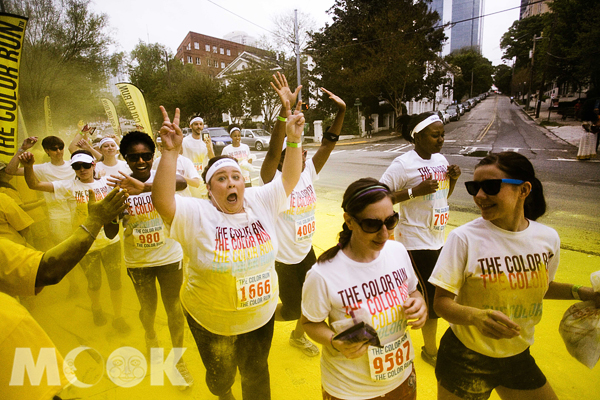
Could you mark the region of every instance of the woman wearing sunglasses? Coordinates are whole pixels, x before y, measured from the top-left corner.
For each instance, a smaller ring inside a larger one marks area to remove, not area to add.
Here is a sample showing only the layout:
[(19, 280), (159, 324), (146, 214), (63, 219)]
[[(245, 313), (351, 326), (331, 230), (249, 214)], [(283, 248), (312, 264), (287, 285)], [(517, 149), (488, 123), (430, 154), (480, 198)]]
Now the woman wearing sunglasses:
[(536, 177), (532, 164), (522, 155), (510, 152), (489, 155), (480, 161), (474, 170), (474, 180), (466, 183), (467, 190), (481, 211), (481, 217), (452, 231), (429, 280), (437, 287), (434, 305), (436, 312), (451, 324), (441, 340), (436, 371), (438, 382), (438, 399), (488, 399), (494, 388), (502, 399), (558, 399), (528, 350), (534, 340), (534, 327), (541, 320), (543, 299), (594, 300), (600, 306), (600, 294), (587, 287), (555, 282), (554, 278), (559, 262), (560, 240), (556, 231), (534, 221), (545, 213), (546, 207), (542, 184)]
[(395, 239), (404, 245), (408, 251), (419, 279), (419, 284), (428, 307), (428, 319), (422, 330), (424, 345), (421, 349), (421, 357), (425, 361), (435, 367), (437, 354), (437, 315), (433, 309), (433, 303), (435, 288), (428, 280), (444, 243), (444, 231), (448, 220), (449, 210), (447, 199), (451, 195), (457, 180), (461, 173), (460, 168), (456, 165), (450, 165), (444, 156), (440, 154), (444, 141), (444, 126), (437, 114), (428, 112), (414, 116), (403, 127), (403, 135), (406, 140), (414, 144), (414, 149), (396, 158), (382, 176), (381, 181), (389, 186), (394, 193), (392, 202), (399, 203), (400, 221), (394, 233)]
[[(407, 328), (420, 329), (427, 319), (427, 309), (422, 296), (416, 289), (418, 281), (405, 247), (400, 243), (387, 240), (398, 222), (398, 214), (393, 211), (392, 193), (387, 186), (372, 178), (365, 178), (352, 183), (343, 195), (344, 224), (337, 245), (324, 252), (308, 273), (303, 289), (302, 312), (301, 320), (308, 336), (322, 345), (321, 374), (324, 400), (352, 399), (412, 399), (416, 399), (416, 378), (413, 363), (415, 353)], [(353, 325), (358, 329), (352, 335), (343, 333)], [(360, 322), (370, 325), (362, 330)]]
[[(106, 324), (107, 320), (100, 302), (100, 292), (102, 281), (101, 264), (105, 271), (110, 288), (114, 317), (112, 324), (115, 329), (124, 334), (131, 330), (121, 314), (122, 299), (121, 280), (121, 264), (122, 256), (117, 224), (110, 224), (105, 227), (96, 238), (93, 245), (80, 263), (88, 282), (88, 294), (91, 300), (91, 306), (95, 325), (100, 326)], [(33, 153), (25, 152), (19, 156), (19, 160), (23, 163), (25, 179), (30, 189), (54, 193), (57, 200), (75, 199), (76, 204), (72, 222), (75, 230), (87, 217), (88, 190), (94, 190), (96, 201), (103, 199), (111, 190), (105, 178), (95, 179), (95, 162), (91, 153), (85, 150), (77, 150), (72, 154), (70, 164), (75, 173), (75, 179), (54, 181), (55, 182), (40, 182), (32, 169), (35, 162)]]

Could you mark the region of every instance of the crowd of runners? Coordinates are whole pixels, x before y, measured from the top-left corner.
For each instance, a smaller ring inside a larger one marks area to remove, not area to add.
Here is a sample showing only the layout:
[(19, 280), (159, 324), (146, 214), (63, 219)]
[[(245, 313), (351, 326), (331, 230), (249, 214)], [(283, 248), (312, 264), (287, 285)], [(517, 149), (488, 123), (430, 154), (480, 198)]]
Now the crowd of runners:
[[(70, 160), (65, 160), (65, 142), (51, 135), (40, 142), (51, 161), (39, 164), (31, 151), (38, 137), (27, 138), (9, 163), (0, 166), (0, 260), (0, 318), (5, 328), (0, 334), (0, 397), (10, 399), (50, 399), (74, 378), (69, 371), (60, 371), (60, 385), (9, 385), (15, 349), (52, 347), (52, 342), (27, 311), (10, 296), (36, 295), (43, 287), (57, 283), (79, 264), (87, 281), (91, 324), (102, 326), (110, 322), (99, 301), (104, 274), (109, 285), (111, 304), (110, 323), (117, 334), (128, 335), (136, 322), (122, 317), (123, 285), (133, 285), (139, 302), (139, 322), (144, 329), (147, 358), (159, 347), (155, 326), (159, 295), (165, 309), (172, 348), (184, 348), (184, 331), (188, 328), (196, 343), (207, 376), (193, 377), (181, 356), (171, 365), (182, 378), (177, 386), (185, 390), (201, 379), (218, 399), (234, 399), (232, 387), (239, 370), (243, 400), (267, 400), (272, 398), (268, 360), (276, 321), (297, 321), (288, 342), (308, 356), (321, 356), (322, 399), (417, 399), (415, 360), (418, 355), (435, 369), (439, 399), (487, 399), (494, 389), (502, 399), (553, 399), (558, 398), (528, 350), (534, 341), (534, 326), (541, 320), (543, 299), (592, 300), (600, 307), (600, 294), (587, 287), (554, 281), (560, 258), (560, 240), (555, 230), (534, 221), (546, 212), (543, 187), (528, 159), (515, 152), (491, 154), (480, 160), (465, 188), (481, 211), (481, 217), (446, 234), (450, 197), (462, 171), (443, 157), (444, 125), (436, 113), (415, 114), (403, 128), (403, 136), (415, 148), (396, 158), (379, 179), (365, 177), (350, 184), (341, 199), (343, 221), (337, 244), (317, 256), (313, 247), (318, 202), (315, 184), (341, 134), (346, 105), (341, 98), (322, 88), (338, 111), (314, 156), (308, 159), (301, 142), (305, 121), (297, 98), (300, 87), (292, 92), (284, 75), (274, 75), (272, 85), (282, 104), (261, 169), (259, 184), (252, 185), (253, 157), (238, 128), (231, 128), (232, 144), (215, 157), (210, 137), (203, 138), (204, 121), (200, 116), (190, 119), (191, 135), (183, 136), (179, 110), (161, 110), (164, 121), (156, 138), (138, 130), (92, 142), (83, 128), (68, 146)], [(31, 215), (44, 201), (22, 201), (10, 177), (22, 175), (29, 188), (43, 193), (48, 219), (36, 228), (37, 236), (27, 230), (36, 223)], [(421, 328), (425, 346), (415, 350), (409, 331)], [(441, 339), (436, 336), (439, 317), (451, 324)], [(77, 283), (70, 281), (70, 296), (76, 295)], [(130, 279), (122, 282), (122, 267)], [(52, 241), (43, 245), (42, 235)]]

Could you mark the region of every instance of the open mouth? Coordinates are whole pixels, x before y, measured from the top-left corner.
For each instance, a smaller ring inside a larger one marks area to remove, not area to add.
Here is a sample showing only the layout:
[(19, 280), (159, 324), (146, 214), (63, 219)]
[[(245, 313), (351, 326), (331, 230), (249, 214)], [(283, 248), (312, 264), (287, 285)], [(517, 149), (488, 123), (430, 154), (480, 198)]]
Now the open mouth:
[(233, 203), (237, 202), (237, 194), (233, 193), (227, 196), (227, 202), (229, 203)]
[(486, 211), (494, 207), (496, 205), (494, 204), (478, 204), (478, 205), (482, 211)]

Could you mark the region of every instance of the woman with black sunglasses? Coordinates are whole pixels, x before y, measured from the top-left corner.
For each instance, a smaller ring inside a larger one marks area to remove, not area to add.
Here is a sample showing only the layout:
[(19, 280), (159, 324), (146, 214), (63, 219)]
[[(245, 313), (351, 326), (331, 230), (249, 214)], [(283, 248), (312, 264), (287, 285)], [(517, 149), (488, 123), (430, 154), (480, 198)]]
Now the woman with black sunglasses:
[(438, 399), (488, 399), (494, 388), (502, 399), (558, 399), (528, 350), (534, 340), (534, 327), (541, 320), (543, 299), (594, 300), (600, 306), (600, 293), (594, 293), (590, 287), (554, 282), (559, 261), (560, 241), (557, 231), (534, 221), (545, 213), (546, 207), (542, 184), (536, 177), (532, 164), (522, 155), (512, 152), (487, 155), (475, 168), (473, 181), (465, 183), (481, 213), (481, 217), (452, 231), (429, 280), (437, 287), (434, 304), (436, 312), (450, 323), (450, 327), (441, 339), (436, 372), (438, 383)]
[(444, 242), (444, 232), (449, 214), (448, 198), (452, 193), (457, 180), (461, 173), (460, 168), (456, 165), (450, 165), (444, 156), (440, 154), (444, 141), (444, 126), (437, 113), (427, 112), (411, 117), (409, 124), (405, 125), (402, 133), (405, 139), (415, 145), (414, 149), (396, 158), (383, 174), (381, 181), (389, 186), (393, 192), (393, 203), (399, 203), (400, 221), (394, 233), (395, 240), (403, 244), (408, 251), (419, 280), (419, 284), (428, 307), (428, 319), (422, 330), (424, 345), (421, 349), (421, 356), (424, 361), (435, 367), (437, 354), (437, 315), (433, 309), (433, 300), (436, 288), (428, 282)]
[[(88, 292), (91, 302), (94, 323), (98, 326), (106, 325), (107, 320), (100, 302), (100, 292), (102, 281), (101, 264), (105, 271), (110, 288), (114, 317), (112, 324), (115, 329), (122, 333), (128, 333), (130, 328), (121, 314), (122, 299), (121, 278), (121, 261), (122, 257), (117, 224), (110, 224), (103, 228), (90, 249), (80, 263), (88, 282)], [(75, 179), (44, 182), (38, 180), (33, 170), (35, 161), (33, 153), (27, 152), (20, 155), (19, 159), (24, 166), (25, 179), (30, 189), (54, 193), (57, 200), (75, 199), (76, 204), (74, 215), (72, 219), (73, 229), (77, 228), (87, 217), (88, 190), (93, 190), (97, 201), (103, 199), (111, 190), (104, 177), (96, 179), (95, 174), (95, 160), (91, 153), (85, 150), (77, 150), (72, 154), (70, 164), (75, 173)]]
[[(324, 400), (389, 398), (394, 399), (416, 399), (416, 377), (413, 363), (415, 352), (407, 328), (420, 329), (427, 319), (427, 309), (422, 296), (417, 290), (417, 279), (407, 252), (403, 244), (387, 240), (398, 222), (398, 214), (393, 211), (392, 193), (387, 186), (372, 178), (363, 178), (351, 184), (344, 193), (342, 205), (344, 212), (343, 230), (339, 233), (339, 243), (322, 254), (315, 265), (309, 271), (303, 288), (301, 321), (307, 334), (315, 341), (323, 345), (321, 373)], [(362, 322), (366, 326), (351, 334), (343, 333), (350, 327), (360, 328)]]

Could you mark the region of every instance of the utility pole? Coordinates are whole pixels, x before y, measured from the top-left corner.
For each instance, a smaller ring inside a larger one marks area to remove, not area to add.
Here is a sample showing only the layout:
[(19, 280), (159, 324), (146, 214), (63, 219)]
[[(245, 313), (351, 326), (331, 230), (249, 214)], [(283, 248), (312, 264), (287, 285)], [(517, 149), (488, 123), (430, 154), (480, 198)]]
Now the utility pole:
[(542, 39), (542, 36), (538, 37), (537, 38), (534, 32), (533, 39), (533, 48), (531, 56), (531, 67), (530, 72), (529, 87), (528, 91), (527, 98), (526, 110), (529, 110), (532, 92), (533, 73), (534, 71), (534, 63), (535, 51), (536, 41)]
[[(297, 78), (297, 86), (301, 86), (301, 79), (300, 56), (299, 39), (298, 30), (298, 24), (297, 9), (294, 10), (295, 14), (295, 23), (294, 27), (295, 43), (296, 58)], [(300, 89), (298, 96), (298, 101), (302, 101), (302, 92)]]

